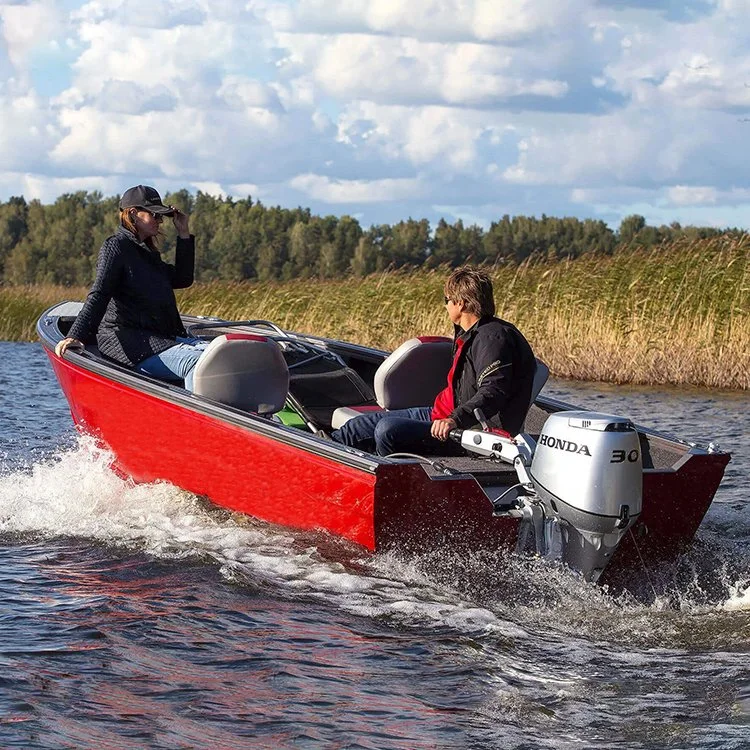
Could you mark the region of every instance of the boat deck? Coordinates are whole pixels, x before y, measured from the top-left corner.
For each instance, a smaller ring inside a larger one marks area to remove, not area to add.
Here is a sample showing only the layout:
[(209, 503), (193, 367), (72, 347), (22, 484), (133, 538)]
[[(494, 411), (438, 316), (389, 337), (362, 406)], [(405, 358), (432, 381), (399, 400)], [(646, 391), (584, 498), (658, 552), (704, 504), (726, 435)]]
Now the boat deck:
[[(644, 469), (662, 471), (676, 468), (689, 449), (687, 445), (649, 431), (639, 431)], [(430, 456), (453, 470), (474, 474), (481, 483), (514, 483), (516, 475), (513, 469), (504, 464), (484, 458), (468, 456), (463, 457), (447, 456)], [(360, 374), (369, 387), (374, 370), (386, 353), (351, 344), (313, 337), (308, 337), (314, 341), (323, 343), (326, 347), (340, 355), (348, 367)], [(535, 438), (539, 435), (548, 416), (553, 413), (571, 406), (542, 397), (531, 408), (526, 418), (523, 431)], [(234, 327), (227, 327), (218, 322), (214, 325), (202, 318), (194, 316), (182, 316), (186, 326), (198, 324), (203, 328), (199, 335), (211, 338), (216, 335), (238, 329)], [(64, 313), (58, 320), (59, 329), (64, 336), (74, 319), (72, 308), (60, 311)], [(109, 362), (99, 353), (95, 344), (85, 347), (91, 355), (103, 362)], [(437, 471), (425, 464), (425, 470), (431, 475), (437, 475)], [(304, 334), (289, 334), (306, 340)], [(333, 407), (328, 407), (324, 412), (332, 411)]]

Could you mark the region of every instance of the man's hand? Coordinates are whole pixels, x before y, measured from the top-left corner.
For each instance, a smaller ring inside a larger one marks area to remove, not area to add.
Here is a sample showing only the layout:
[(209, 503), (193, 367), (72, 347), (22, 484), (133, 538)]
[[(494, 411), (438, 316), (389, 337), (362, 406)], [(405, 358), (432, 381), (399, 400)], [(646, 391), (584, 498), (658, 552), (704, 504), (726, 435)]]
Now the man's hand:
[(432, 422), (431, 431), (431, 435), (438, 440), (444, 441), (448, 439), (450, 431), (457, 428), (457, 424), (455, 420), (451, 418), (446, 418), (444, 419), (438, 419)]

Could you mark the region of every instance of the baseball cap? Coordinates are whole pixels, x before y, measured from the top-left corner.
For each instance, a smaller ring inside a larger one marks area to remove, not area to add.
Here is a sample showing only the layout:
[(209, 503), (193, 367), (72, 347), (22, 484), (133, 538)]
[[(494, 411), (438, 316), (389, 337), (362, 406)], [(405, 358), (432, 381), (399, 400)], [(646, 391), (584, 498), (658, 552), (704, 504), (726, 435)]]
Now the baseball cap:
[(161, 200), (160, 196), (156, 189), (149, 186), (140, 185), (130, 188), (124, 192), (120, 200), (119, 208), (124, 209), (134, 207), (145, 209), (154, 213), (167, 216), (174, 214), (174, 209), (164, 205)]

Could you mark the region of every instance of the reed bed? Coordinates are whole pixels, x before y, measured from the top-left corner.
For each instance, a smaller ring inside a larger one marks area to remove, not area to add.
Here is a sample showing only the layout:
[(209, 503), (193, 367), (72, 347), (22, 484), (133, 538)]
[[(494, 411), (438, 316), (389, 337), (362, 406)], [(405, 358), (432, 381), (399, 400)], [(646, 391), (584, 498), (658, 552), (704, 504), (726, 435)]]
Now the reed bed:
[[(750, 389), (750, 274), (748, 270), (749, 239), (716, 238), (692, 243), (682, 241), (647, 251), (621, 247), (612, 257), (590, 257), (564, 262), (541, 262), (491, 268), (499, 315), (515, 323), (526, 335), (538, 356), (546, 362), (555, 376), (589, 381)], [(412, 335), (451, 333), (441, 298), (447, 269), (389, 272), (360, 279), (331, 281), (301, 280), (273, 284), (218, 282), (196, 285), (177, 294), (181, 310), (231, 319), (266, 318), (290, 329), (350, 340), (390, 350)], [(35, 320), (43, 309), (57, 300), (83, 298), (86, 290), (43, 286), (0, 289), (0, 339), (33, 340)]]
[(0, 340), (11, 341), (36, 341), (36, 322), (43, 311), (55, 304), (65, 300), (83, 300), (88, 290), (83, 287), (66, 287), (54, 285), (25, 285), (23, 286), (0, 286)]

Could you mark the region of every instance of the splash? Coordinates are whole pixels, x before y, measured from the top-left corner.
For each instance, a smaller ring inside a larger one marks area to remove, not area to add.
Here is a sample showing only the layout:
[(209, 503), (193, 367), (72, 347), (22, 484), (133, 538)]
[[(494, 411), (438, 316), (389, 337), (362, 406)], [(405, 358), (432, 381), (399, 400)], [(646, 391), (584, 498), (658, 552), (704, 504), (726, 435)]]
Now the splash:
[(363, 555), (360, 549), (322, 534), (295, 532), (224, 511), (167, 483), (138, 484), (120, 477), (112, 470), (113, 456), (97, 447), (93, 440), (82, 436), (72, 448), (59, 451), (27, 467), (0, 475), (0, 534), (14, 536), (83, 537), (165, 558), (192, 557), (212, 561), (228, 580), (247, 586), (266, 588), (275, 596), (321, 598), (352, 614), (410, 626), (441, 627), (472, 634), (494, 634), (503, 638), (527, 638), (530, 631), (607, 641), (623, 639), (648, 644), (681, 641), (695, 619), (709, 612), (750, 610), (750, 588), (747, 583), (750, 564), (736, 564), (736, 557), (714, 541), (681, 560), (651, 602), (644, 603), (626, 594), (615, 596), (601, 587), (586, 583), (567, 569), (508, 553), (450, 555), (441, 550), (406, 561), (395, 554)]
[[(268, 588), (277, 596), (325, 598), (346, 611), (360, 616), (382, 618), (408, 625), (437, 625), (467, 632), (491, 632), (514, 637), (525, 634), (517, 626), (499, 619), (495, 613), (462, 597), (454, 588), (432, 580), (418, 566), (389, 555), (362, 556), (362, 550), (320, 534), (296, 533), (222, 510), (167, 483), (138, 484), (118, 476), (112, 469), (113, 455), (97, 447), (93, 439), (83, 436), (72, 449), (60, 451), (24, 469), (0, 475), (0, 534), (13, 536), (82, 537), (136, 550), (161, 558), (195, 557), (214, 561), (227, 579), (247, 586)], [(335, 552), (332, 557), (321, 553), (321, 549)]]
[(729, 598), (718, 607), (727, 612), (750, 610), (750, 581), (741, 581), (731, 587), (731, 594)]
[(197, 499), (167, 484), (139, 485), (119, 477), (112, 471), (113, 455), (98, 448), (92, 438), (80, 437), (75, 448), (58, 452), (20, 471), (5, 473), (0, 480), (0, 533), (87, 537), (103, 541), (130, 545), (137, 544), (147, 551), (157, 554), (165, 550), (177, 551), (179, 542), (188, 538), (200, 511)]

